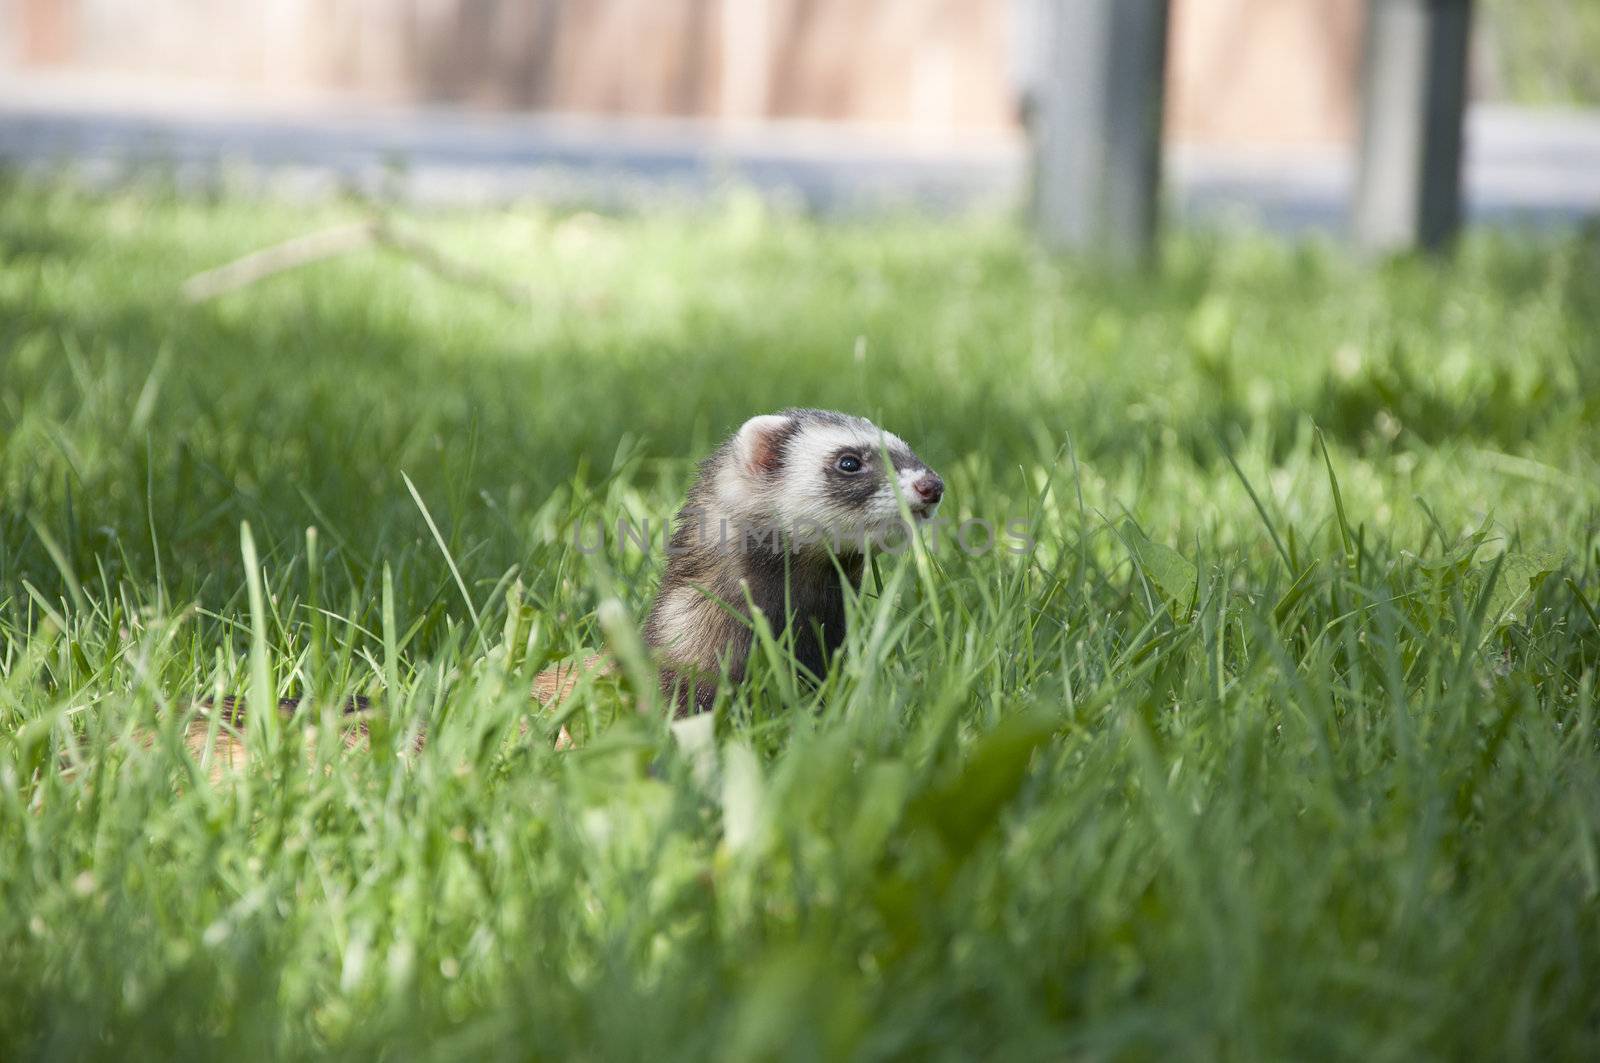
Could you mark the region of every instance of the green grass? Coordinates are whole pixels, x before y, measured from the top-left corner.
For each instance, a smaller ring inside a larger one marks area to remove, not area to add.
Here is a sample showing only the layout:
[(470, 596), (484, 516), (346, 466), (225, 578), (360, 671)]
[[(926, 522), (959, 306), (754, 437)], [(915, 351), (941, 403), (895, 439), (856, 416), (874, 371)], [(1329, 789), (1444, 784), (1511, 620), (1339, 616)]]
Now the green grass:
[(1600, 66), (1595, 62), (1600, 53), (1600, 8), (1589, 0), (1489, 0), (1474, 13), (1483, 42), (1473, 60), (1486, 66), (1484, 81), (1516, 102), (1534, 105), (1600, 106)]
[[(1358, 264), (1333, 246), (1184, 233), (1148, 279), (1043, 258), (1003, 221), (815, 223), (736, 196), (711, 207), (620, 219), (528, 209), (406, 219), (410, 230), (531, 291), (521, 310), (377, 250), (316, 265), (195, 307), (176, 294), (185, 277), (267, 243), (355, 216), (355, 206), (182, 201), (152, 187), (101, 198), (15, 179), (0, 186), (0, 1056), (527, 1058), (1592, 1058), (1600, 1048), (1600, 782), (1595, 683), (1600, 651), (1600, 247), (1593, 237), (1471, 237), (1451, 263)], [(749, 415), (794, 403), (853, 409), (895, 429), (947, 478), (954, 516), (1032, 521), (1036, 550), (971, 557), (949, 548), (878, 560), (841, 661), (814, 689), (766, 645), (749, 684), (681, 734), (633, 712), (627, 689), (596, 683), (572, 703), (580, 750), (556, 754), (524, 691), (546, 662), (621, 638), (649, 604), (659, 560), (629, 546), (587, 558), (570, 544), (578, 519), (669, 516), (702, 452)], [(193, 692), (246, 693), (264, 683), (312, 698), (315, 718), (352, 692), (382, 698), (374, 752), (341, 753), (327, 727), (310, 761), (296, 725), (255, 735), (266, 756), (214, 785), (178, 743)]]

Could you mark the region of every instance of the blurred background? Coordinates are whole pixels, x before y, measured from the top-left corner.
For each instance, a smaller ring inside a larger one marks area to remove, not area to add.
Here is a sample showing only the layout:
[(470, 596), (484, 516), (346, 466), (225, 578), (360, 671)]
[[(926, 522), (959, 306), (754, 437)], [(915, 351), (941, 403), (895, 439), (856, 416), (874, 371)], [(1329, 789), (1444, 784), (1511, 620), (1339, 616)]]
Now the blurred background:
[[(129, 160), (159, 156), (201, 176), (224, 164), (239, 172), (311, 186), (356, 180), (425, 198), (471, 201), (541, 193), (608, 199), (667, 184), (699, 189), (732, 173), (823, 207), (896, 198), (940, 205), (1014, 201), (1025, 181), (1025, 102), (1058, 61), (1051, 0), (210, 0), (0, 0), (0, 159), (49, 166), (70, 157), (104, 175)], [(1180, 211), (1238, 211), (1280, 227), (1344, 225), (1361, 133), (1362, 68), (1369, 0), (1170, 0), (1160, 112), (1170, 202)], [(1570, 220), (1600, 208), (1600, 7), (1591, 0), (1482, 0), (1472, 5), (1464, 182), (1469, 217)]]

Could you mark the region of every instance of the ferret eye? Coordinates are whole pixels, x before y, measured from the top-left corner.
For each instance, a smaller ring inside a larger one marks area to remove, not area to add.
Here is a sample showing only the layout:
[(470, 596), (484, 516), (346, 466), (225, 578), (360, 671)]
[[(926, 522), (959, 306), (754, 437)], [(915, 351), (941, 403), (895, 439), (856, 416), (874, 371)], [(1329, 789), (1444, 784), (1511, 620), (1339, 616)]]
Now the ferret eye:
[(860, 458), (853, 454), (845, 454), (838, 459), (836, 465), (837, 469), (844, 473), (855, 473), (860, 471), (862, 467), (862, 462)]

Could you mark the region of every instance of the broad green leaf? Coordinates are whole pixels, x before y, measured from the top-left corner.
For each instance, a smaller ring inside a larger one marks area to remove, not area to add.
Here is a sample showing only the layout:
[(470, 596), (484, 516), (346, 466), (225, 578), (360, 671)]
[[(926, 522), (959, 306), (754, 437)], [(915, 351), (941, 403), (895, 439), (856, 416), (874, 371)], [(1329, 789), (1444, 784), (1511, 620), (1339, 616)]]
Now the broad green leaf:
[(1130, 519), (1124, 523), (1123, 534), (1141, 568), (1149, 579), (1173, 605), (1172, 614), (1177, 619), (1186, 618), (1194, 601), (1197, 579), (1197, 571), (1194, 565), (1176, 551), (1164, 545), (1151, 542)]
[(1490, 596), (1486, 617), (1489, 624), (1498, 623), (1507, 618), (1508, 613), (1522, 605), (1545, 576), (1559, 568), (1563, 560), (1562, 555), (1548, 550), (1508, 553), (1501, 564), (1498, 580)]
[(979, 740), (954, 778), (925, 792), (916, 804), (916, 811), (935, 830), (956, 862), (963, 860), (992, 828), (1021, 785), (1034, 751), (1049, 739), (1054, 727), (1044, 719), (1022, 716), (1009, 719)]

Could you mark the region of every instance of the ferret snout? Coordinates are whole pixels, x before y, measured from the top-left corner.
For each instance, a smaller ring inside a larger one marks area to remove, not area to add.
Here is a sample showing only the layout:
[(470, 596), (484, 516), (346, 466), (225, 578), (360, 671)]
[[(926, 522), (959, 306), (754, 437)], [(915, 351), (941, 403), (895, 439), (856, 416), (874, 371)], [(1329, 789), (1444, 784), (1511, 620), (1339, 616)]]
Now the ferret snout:
[(924, 503), (935, 504), (941, 500), (944, 490), (944, 483), (938, 474), (929, 470), (914, 481), (911, 486), (918, 498)]

